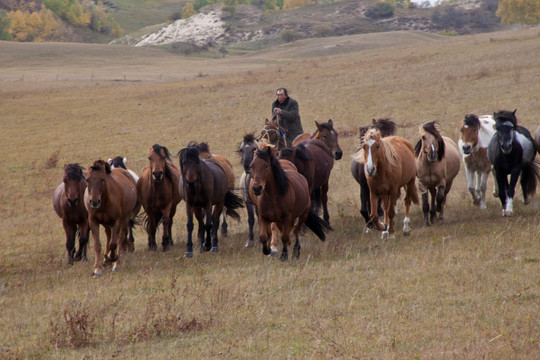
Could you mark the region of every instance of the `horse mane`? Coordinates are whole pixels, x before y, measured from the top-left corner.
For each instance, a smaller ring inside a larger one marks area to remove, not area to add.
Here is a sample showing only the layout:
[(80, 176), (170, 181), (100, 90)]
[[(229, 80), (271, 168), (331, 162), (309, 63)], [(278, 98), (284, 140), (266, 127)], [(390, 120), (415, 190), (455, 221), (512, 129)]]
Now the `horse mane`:
[[(165, 155), (165, 160), (167, 160), (171, 161), (171, 155), (168, 149), (164, 146), (162, 146), (158, 144), (154, 144), (152, 147), (153, 151), (157, 154), (161, 156), (161, 152), (162, 150)], [(173, 176), (172, 171), (169, 165), (169, 161), (165, 161), (165, 177), (172, 180)]]
[(116, 168), (122, 168), (127, 170), (126, 167), (126, 165), (124, 163), (124, 158), (120, 156), (117, 156), (112, 159), (109, 159), (109, 165), (110, 163), (111, 167), (113, 166)]
[(287, 192), (289, 188), (289, 181), (278, 159), (275, 157), (271, 148), (267, 147), (268, 148), (256, 150), (256, 156), (266, 161), (269, 161), (271, 166), (272, 171), (276, 184), (277, 189), (280, 196), (284, 196)]
[[(438, 123), (436, 121), (432, 121), (422, 125), (421, 132), (424, 131), (434, 136), (438, 144), (438, 161), (441, 161), (445, 154), (445, 144), (443, 139), (439, 131), (438, 127)], [(420, 153), (422, 140), (419, 140), (415, 147), (414, 152), (417, 158)]]
[(184, 159), (190, 159), (195, 161), (200, 163), (199, 152), (198, 148), (194, 145), (192, 145), (197, 143), (193, 142), (190, 142), (187, 147), (179, 151), (179, 159), (182, 175), (184, 172), (184, 168), (181, 160)]
[(380, 130), (373, 128), (367, 131), (365, 135), (365, 140), (371, 140), (380, 141), (382, 151), (384, 156), (387, 160), (390, 167), (393, 168), (397, 166), (400, 161), (398, 154), (394, 147), (391, 143), (388, 137), (382, 137)]
[(477, 115), (475, 114), (469, 113), (471, 114), (467, 114), (464, 119), (464, 124), (469, 127), (473, 127), (480, 128), (481, 126), (480, 120), (479, 119)]
[(84, 179), (83, 171), (83, 167), (81, 166), (77, 163), (74, 163), (66, 165), (65, 170), (65, 176), (70, 180), (79, 180), (79, 181)]
[(385, 137), (394, 135), (396, 131), (397, 127), (395, 122), (389, 118), (382, 118), (378, 119), (372, 119), (372, 124), (367, 126), (359, 127), (359, 136), (360, 144), (363, 144), (365, 135), (368, 130), (372, 129), (376, 129), (380, 131), (381, 137)]
[(256, 139), (254, 133), (248, 133), (244, 135), (242, 142), (238, 145), (238, 150), (237, 148), (236, 152), (240, 157), (242, 154), (242, 144), (255, 143), (256, 143)]
[(210, 153), (209, 147), (208, 143), (204, 142), (202, 142), (195, 145), (199, 151), (199, 153)]
[(493, 116), (496, 123), (500, 123), (508, 121), (512, 123), (514, 128), (518, 127), (517, 126), (517, 119), (515, 115), (515, 114), (517, 110), (516, 108), (513, 112), (511, 111), (505, 110), (501, 110), (497, 112), (494, 112)]
[(100, 159), (101, 160), (96, 160), (90, 167), (91, 170), (96, 171), (101, 171), (102, 169), (105, 170), (105, 171), (108, 176), (111, 172), (111, 169), (109, 163), (105, 161)]

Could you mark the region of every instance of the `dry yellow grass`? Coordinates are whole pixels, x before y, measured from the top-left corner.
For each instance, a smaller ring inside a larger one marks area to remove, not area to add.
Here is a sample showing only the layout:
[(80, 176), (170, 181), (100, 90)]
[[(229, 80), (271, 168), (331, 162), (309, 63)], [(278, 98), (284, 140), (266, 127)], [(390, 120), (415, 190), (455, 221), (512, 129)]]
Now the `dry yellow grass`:
[[(156, 142), (176, 152), (191, 140), (207, 141), (214, 152), (228, 156), (242, 172), (234, 151), (244, 132), (261, 130), (276, 88), (285, 85), (299, 102), (305, 130), (314, 130), (313, 121), (334, 120), (336, 127), (350, 134), (373, 118), (390, 117), (399, 123), (398, 134), (416, 142), (418, 126), (427, 120), (439, 120), (445, 133), (457, 140), (459, 123), (467, 112), (483, 113), (516, 108), (520, 123), (533, 130), (540, 122), (540, 32), (536, 29), (451, 38), (431, 37), (404, 33), (375, 35), (385, 46), (373, 48), (374, 38), (365, 35), (336, 40), (355, 47), (353, 52), (330, 46), (322, 55), (320, 43), (305, 41), (239, 58), (188, 60), (155, 50), (60, 44), (25, 44), (22, 52), (10, 43), (0, 43), (0, 131), (2, 148), (0, 171), (0, 358), (138, 358), (356, 358), (360, 359), (539, 358), (540, 331), (540, 201), (537, 197), (527, 206), (515, 201), (516, 217), (502, 218), (499, 201), (489, 195), (486, 212), (472, 206), (462, 169), (447, 202), (446, 223), (424, 228), (420, 206), (412, 207), (412, 236), (383, 242), (376, 233), (366, 234), (359, 212), (359, 190), (350, 173), (350, 156), (355, 150), (355, 136), (339, 139), (346, 156), (334, 166), (329, 195), (331, 221), (335, 229), (324, 244), (309, 234), (303, 239), (301, 259), (284, 263), (263, 257), (260, 247), (245, 250), (246, 220), (232, 225), (217, 254), (196, 254), (193, 259), (185, 259), (185, 210), (181, 202), (173, 226), (174, 249), (166, 253), (146, 251), (146, 234), (139, 228), (136, 233), (136, 252), (127, 256), (119, 274), (107, 272), (100, 280), (91, 279), (93, 252), (89, 249), (90, 262), (67, 266), (63, 228), (52, 208), (52, 194), (62, 175), (62, 163), (78, 162), (87, 167), (95, 159), (123, 155), (136, 172), (146, 164), (147, 148)], [(95, 52), (91, 64), (79, 51)], [(9, 45), (12, 60), (5, 56)]]

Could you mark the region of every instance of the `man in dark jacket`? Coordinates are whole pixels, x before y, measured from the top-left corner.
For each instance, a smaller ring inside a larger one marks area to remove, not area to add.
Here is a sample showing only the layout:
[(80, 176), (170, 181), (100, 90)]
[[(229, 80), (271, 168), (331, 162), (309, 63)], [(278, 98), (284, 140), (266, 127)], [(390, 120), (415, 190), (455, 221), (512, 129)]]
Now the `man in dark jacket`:
[(303, 130), (299, 113), (299, 109), (298, 102), (288, 96), (287, 88), (279, 88), (276, 90), (277, 100), (272, 103), (272, 111), (273, 117), (278, 117), (280, 125), (286, 129), (288, 133), (287, 137), (291, 143), (297, 135), (302, 134)]

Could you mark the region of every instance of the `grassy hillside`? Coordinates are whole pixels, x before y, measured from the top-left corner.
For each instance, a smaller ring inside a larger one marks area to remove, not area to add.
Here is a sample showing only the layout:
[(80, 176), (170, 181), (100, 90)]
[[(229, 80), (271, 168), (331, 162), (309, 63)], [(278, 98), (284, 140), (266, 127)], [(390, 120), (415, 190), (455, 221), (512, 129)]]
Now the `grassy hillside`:
[[(345, 37), (329, 43), (306, 40), (232, 59), (187, 59), (154, 49), (74, 44), (17, 44), (0, 42), (0, 131), (3, 149), (0, 165), (0, 358), (110, 359), (115, 358), (159, 359), (196, 358), (356, 358), (360, 359), (539, 358), (540, 324), (540, 200), (536, 197), (525, 207), (516, 195), (514, 217), (502, 218), (499, 201), (489, 195), (485, 212), (472, 205), (462, 168), (448, 198), (445, 223), (424, 228), (420, 206), (412, 207), (412, 236), (402, 237), (403, 204), (398, 202), (396, 241), (381, 241), (378, 233), (366, 234), (359, 210), (359, 188), (350, 174), (350, 157), (356, 149), (356, 129), (375, 118), (392, 117), (399, 125), (398, 134), (414, 142), (418, 139), (418, 126), (429, 120), (439, 120), (445, 134), (457, 140), (461, 118), (470, 111), (479, 114), (517, 107), (519, 122), (533, 131), (539, 124), (540, 32), (536, 29), (449, 38), (415, 33), (391, 33)], [(101, 279), (92, 279), (93, 251), (89, 246), (89, 262), (67, 266), (64, 232), (51, 204), (54, 189), (61, 181), (63, 163), (79, 162), (86, 167), (96, 159), (122, 155), (136, 172), (146, 165), (148, 148), (157, 142), (176, 152), (191, 140), (208, 141), (213, 151), (230, 157), (238, 176), (242, 172), (235, 151), (244, 133), (261, 130), (276, 88), (284, 85), (299, 102), (305, 131), (314, 131), (314, 122), (332, 119), (342, 135), (339, 140), (345, 157), (334, 165), (329, 192), (330, 218), (334, 229), (324, 244), (309, 233), (302, 239), (302, 256), (285, 264), (263, 256), (260, 247), (244, 248), (247, 232), (246, 218), (229, 228), (229, 237), (220, 239), (220, 253), (183, 258), (186, 238), (184, 202), (180, 204), (173, 227), (174, 248), (167, 252), (148, 252), (146, 236), (141, 228), (136, 229), (135, 253), (126, 255), (120, 273), (106, 272)]]

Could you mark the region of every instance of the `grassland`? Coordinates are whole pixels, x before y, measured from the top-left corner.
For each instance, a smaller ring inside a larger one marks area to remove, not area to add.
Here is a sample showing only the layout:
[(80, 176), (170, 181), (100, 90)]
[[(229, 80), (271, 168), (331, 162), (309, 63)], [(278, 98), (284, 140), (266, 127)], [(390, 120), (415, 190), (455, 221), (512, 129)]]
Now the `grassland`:
[[(158, 50), (75, 44), (16, 44), (0, 42), (0, 131), (2, 150), (0, 171), (0, 359), (54, 359), (303, 358), (380, 359), (527, 359), (540, 358), (540, 200), (536, 197), (528, 207), (515, 200), (515, 217), (502, 218), (499, 201), (490, 195), (485, 212), (472, 205), (462, 169), (447, 202), (446, 223), (423, 228), (420, 206), (412, 207), (412, 236), (384, 242), (376, 233), (365, 234), (359, 211), (359, 190), (350, 173), (350, 157), (355, 150), (357, 127), (380, 117), (392, 117), (399, 125), (398, 134), (416, 142), (419, 125), (428, 120), (438, 120), (447, 135), (457, 140), (459, 123), (467, 112), (482, 114), (516, 107), (520, 123), (532, 130), (540, 123), (540, 29), (525, 30), (449, 38), (413, 33), (392, 33), (346, 37), (327, 42), (302, 41), (241, 57), (218, 59), (186, 59)], [(333, 120), (342, 134), (340, 142), (345, 158), (335, 163), (330, 185), (330, 215), (334, 230), (324, 244), (308, 233), (302, 241), (302, 258), (284, 263), (264, 257), (259, 246), (246, 250), (247, 220), (231, 225), (229, 237), (220, 239), (220, 252), (183, 259), (186, 238), (184, 204), (180, 204), (172, 231), (176, 246), (166, 253), (147, 251), (144, 231), (137, 228), (135, 253), (126, 256), (122, 271), (91, 279), (93, 252), (89, 262), (67, 266), (63, 228), (52, 208), (52, 192), (61, 180), (63, 163), (78, 162), (87, 167), (94, 159), (123, 155), (136, 172), (146, 164), (147, 149), (156, 142), (176, 152), (191, 140), (208, 141), (213, 151), (229, 157), (241, 173), (235, 150), (244, 133), (260, 130), (278, 86), (285, 86), (299, 103), (305, 130), (314, 130), (313, 121)], [(57, 159), (56, 167), (45, 166)], [(402, 221), (402, 205), (397, 222)]]

